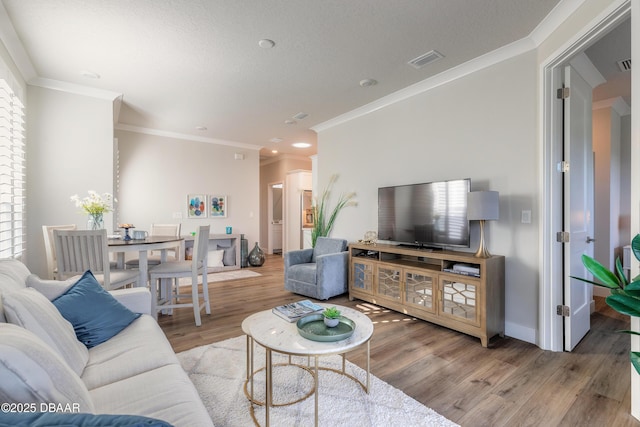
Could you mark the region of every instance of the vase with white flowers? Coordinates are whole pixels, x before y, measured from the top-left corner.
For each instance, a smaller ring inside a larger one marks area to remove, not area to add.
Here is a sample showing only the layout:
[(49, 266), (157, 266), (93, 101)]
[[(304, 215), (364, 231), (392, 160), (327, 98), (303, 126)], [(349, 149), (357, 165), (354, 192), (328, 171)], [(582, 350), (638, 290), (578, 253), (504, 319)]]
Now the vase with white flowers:
[(113, 211), (113, 203), (115, 200), (110, 193), (105, 193), (101, 194), (89, 189), (87, 197), (81, 198), (76, 194), (70, 198), (81, 211), (89, 216), (87, 227), (87, 229), (96, 230), (104, 228), (104, 214)]
[(355, 192), (345, 194), (341, 194), (335, 207), (329, 213), (328, 205), (332, 187), (338, 178), (338, 175), (332, 175), (327, 187), (322, 193), (319, 199), (315, 200), (312, 206), (313, 218), (313, 227), (311, 232), (312, 244), (314, 248), (318, 237), (328, 237), (333, 227), (335, 220), (342, 209), (349, 206), (356, 206), (357, 202), (354, 200), (356, 196)]

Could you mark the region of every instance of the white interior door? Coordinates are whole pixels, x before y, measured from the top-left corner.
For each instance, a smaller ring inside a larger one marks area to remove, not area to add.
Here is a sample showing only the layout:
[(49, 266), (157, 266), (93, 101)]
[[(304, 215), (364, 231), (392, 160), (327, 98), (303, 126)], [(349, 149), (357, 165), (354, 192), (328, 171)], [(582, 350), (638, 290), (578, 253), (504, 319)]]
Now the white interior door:
[(592, 88), (570, 65), (565, 70), (565, 87), (569, 87), (569, 96), (564, 99), (564, 159), (569, 162), (569, 169), (564, 178), (564, 230), (569, 232), (569, 242), (564, 244), (564, 305), (569, 307), (570, 314), (564, 318), (564, 351), (571, 351), (590, 329), (590, 309), (592, 298), (592, 286), (568, 276), (589, 277), (589, 273), (584, 267), (581, 260), (582, 253), (593, 256), (593, 200), (594, 196), (593, 181), (594, 172), (592, 142)]

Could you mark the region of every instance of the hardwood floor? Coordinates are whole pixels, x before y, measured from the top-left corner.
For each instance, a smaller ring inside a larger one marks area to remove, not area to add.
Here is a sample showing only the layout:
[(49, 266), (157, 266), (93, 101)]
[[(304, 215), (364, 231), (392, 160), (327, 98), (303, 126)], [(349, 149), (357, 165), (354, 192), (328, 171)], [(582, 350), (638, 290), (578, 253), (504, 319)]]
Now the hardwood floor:
[[(494, 338), (489, 349), (482, 348), (478, 339), (357, 300), (351, 301), (346, 295), (330, 299), (331, 303), (352, 307), (367, 313), (376, 326), (371, 343), (371, 373), (451, 420), (465, 426), (640, 426), (640, 422), (630, 416), (630, 387), (629, 336), (614, 331), (629, 328), (628, 318), (613, 311), (599, 297), (592, 318), (592, 329), (572, 353), (545, 352), (534, 345), (510, 338)], [(201, 327), (195, 327), (192, 309), (177, 309), (173, 316), (161, 316), (158, 321), (176, 352), (242, 335), (241, 321), (250, 314), (304, 298), (283, 290), (283, 262), (280, 256), (270, 255), (262, 267), (250, 269), (262, 274), (258, 277), (210, 284), (212, 315), (203, 315)], [(363, 349), (347, 354), (350, 361), (364, 367), (365, 354)]]

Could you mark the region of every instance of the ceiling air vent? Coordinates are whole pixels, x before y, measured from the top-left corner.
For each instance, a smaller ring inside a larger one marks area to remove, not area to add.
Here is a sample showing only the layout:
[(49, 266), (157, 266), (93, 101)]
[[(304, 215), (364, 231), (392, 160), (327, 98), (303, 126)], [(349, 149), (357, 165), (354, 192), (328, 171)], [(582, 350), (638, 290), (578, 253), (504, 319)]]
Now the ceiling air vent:
[(621, 72), (630, 71), (631, 69), (631, 58), (628, 59), (616, 61), (619, 68)]
[(408, 64), (417, 69), (419, 69), (444, 57), (442, 54), (434, 50), (432, 50), (416, 58), (415, 58), (408, 62)]

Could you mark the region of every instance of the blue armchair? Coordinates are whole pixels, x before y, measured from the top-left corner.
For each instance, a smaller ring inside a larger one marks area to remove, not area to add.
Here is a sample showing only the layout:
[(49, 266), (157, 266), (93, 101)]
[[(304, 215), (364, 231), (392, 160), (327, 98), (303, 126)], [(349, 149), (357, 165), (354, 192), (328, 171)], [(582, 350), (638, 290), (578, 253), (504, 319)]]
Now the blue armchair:
[(347, 292), (348, 274), (348, 260), (347, 241), (343, 239), (338, 239), (322, 237), (318, 237), (315, 248), (291, 251), (284, 254), (284, 264), (285, 290), (320, 300), (325, 300), (337, 295)]

